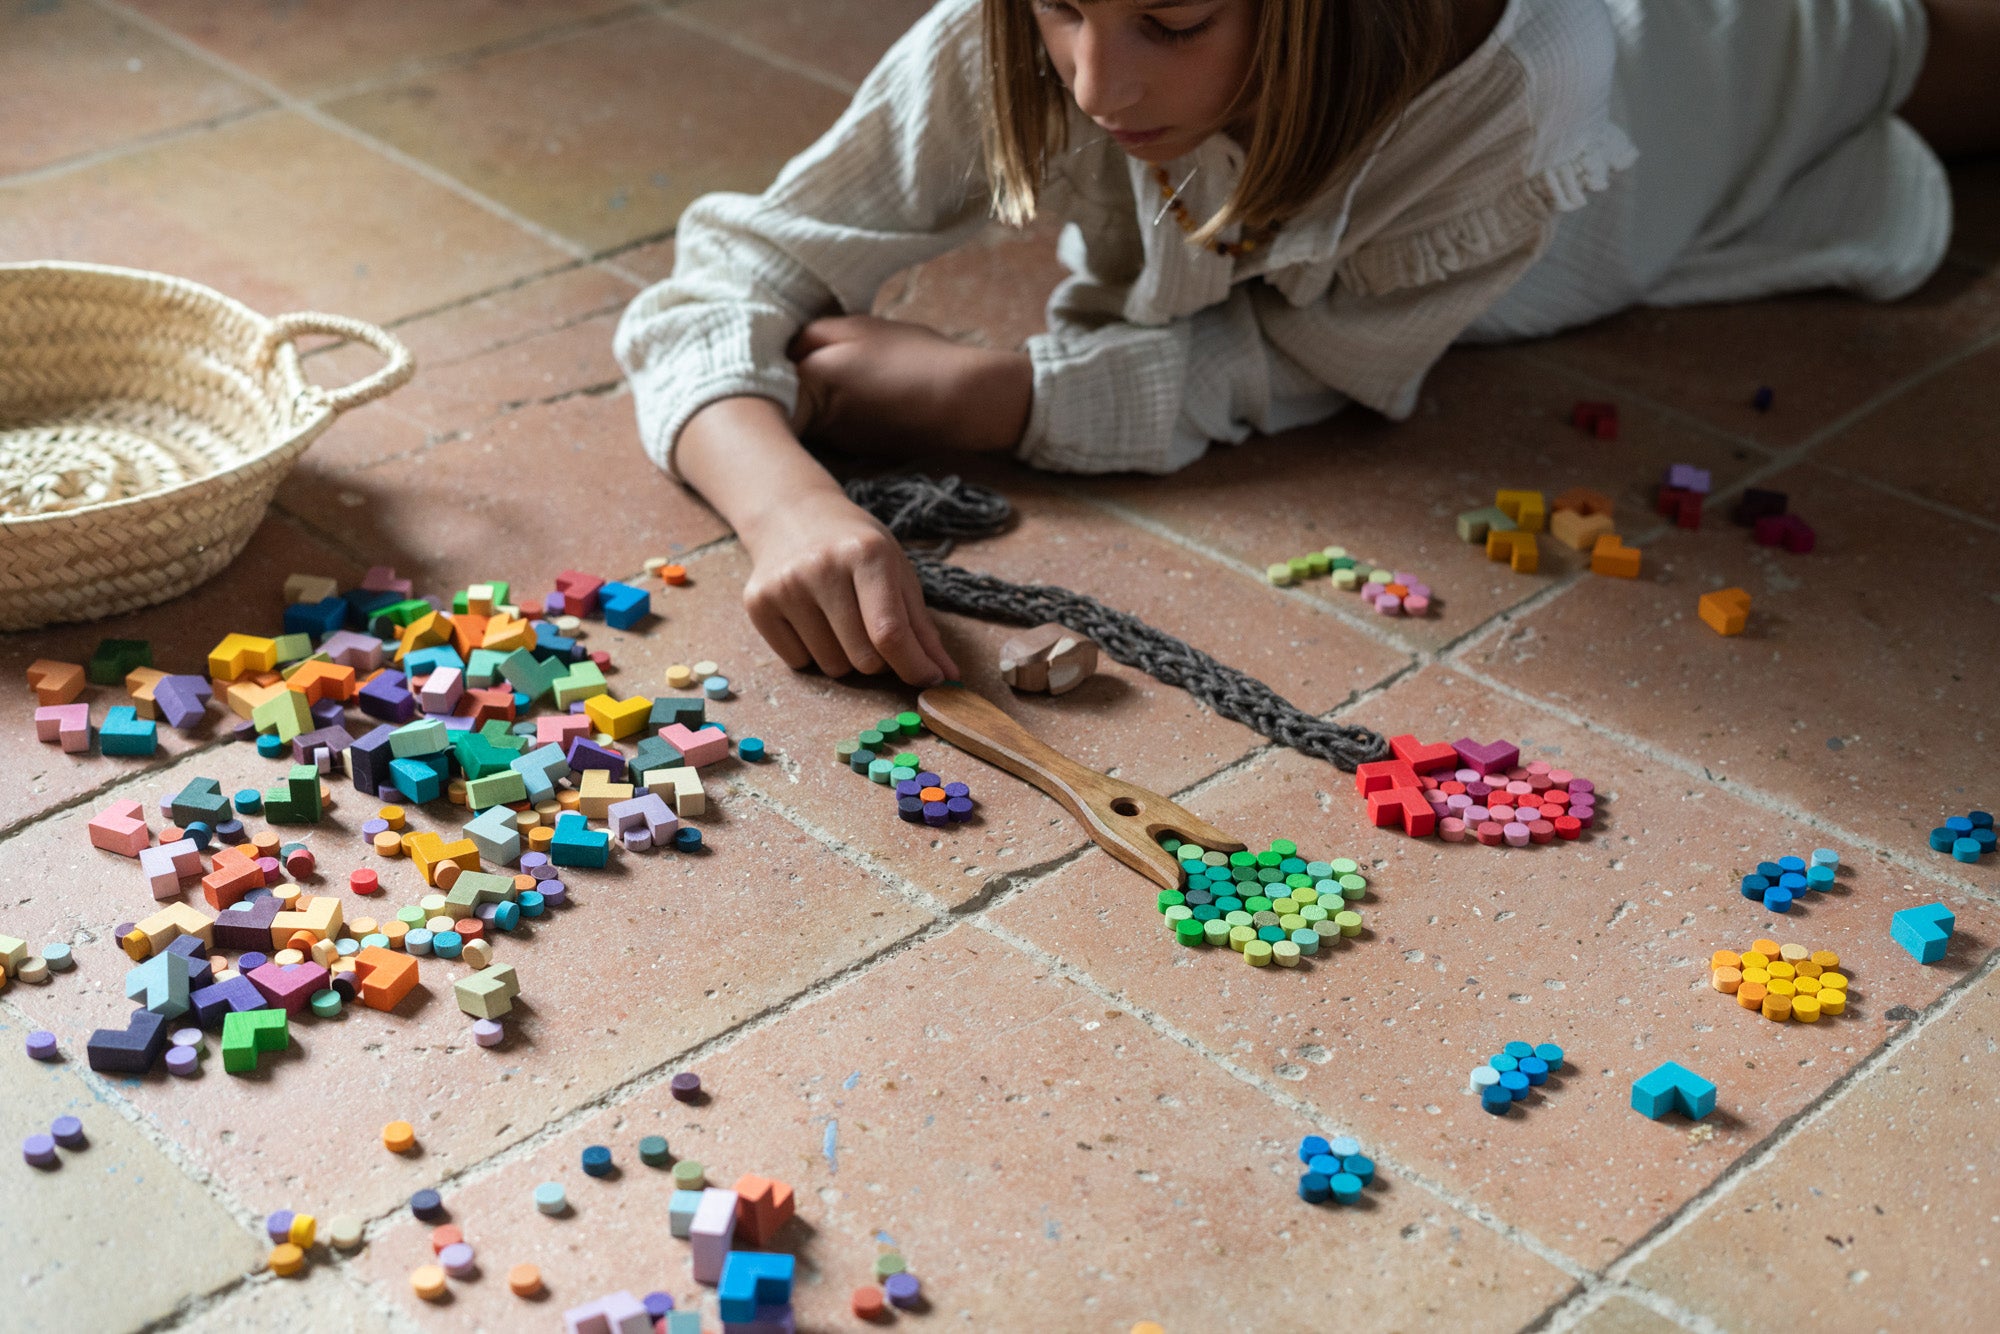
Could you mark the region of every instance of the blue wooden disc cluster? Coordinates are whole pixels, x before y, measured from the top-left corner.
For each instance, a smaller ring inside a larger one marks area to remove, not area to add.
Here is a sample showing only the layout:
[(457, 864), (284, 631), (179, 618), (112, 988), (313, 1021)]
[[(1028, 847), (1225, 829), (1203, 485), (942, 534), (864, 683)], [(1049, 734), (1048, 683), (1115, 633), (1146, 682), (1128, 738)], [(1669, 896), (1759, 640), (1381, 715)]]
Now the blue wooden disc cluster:
[(1838, 853), (1832, 849), (1823, 848), (1812, 851), (1810, 863), (1798, 856), (1786, 856), (1774, 861), (1760, 862), (1754, 872), (1741, 878), (1740, 890), (1744, 897), (1761, 903), (1769, 911), (1786, 914), (1798, 899), (1809, 893), (1821, 893), (1833, 888), (1839, 864)]
[(1514, 1103), (1526, 1099), (1530, 1089), (1545, 1084), (1550, 1075), (1561, 1071), (1565, 1057), (1563, 1049), (1554, 1043), (1532, 1044), (1519, 1040), (1510, 1042), (1471, 1074), (1471, 1086), (1480, 1095), (1482, 1108), (1495, 1115), (1506, 1115)]
[(1362, 1154), (1358, 1142), (1350, 1137), (1341, 1137), (1330, 1141), (1320, 1136), (1307, 1135), (1301, 1141), (1297, 1154), (1307, 1170), (1298, 1179), (1298, 1193), (1301, 1199), (1313, 1204), (1326, 1203), (1351, 1204), (1358, 1201), (1364, 1188), (1373, 1180), (1375, 1169), (1373, 1161)]
[(1993, 815), (1989, 812), (1974, 810), (1963, 816), (1953, 817), (1931, 831), (1929, 840), (1932, 850), (1950, 853), (1955, 860), (1964, 863), (1977, 863), (1983, 855), (1995, 851), (1996, 835)]

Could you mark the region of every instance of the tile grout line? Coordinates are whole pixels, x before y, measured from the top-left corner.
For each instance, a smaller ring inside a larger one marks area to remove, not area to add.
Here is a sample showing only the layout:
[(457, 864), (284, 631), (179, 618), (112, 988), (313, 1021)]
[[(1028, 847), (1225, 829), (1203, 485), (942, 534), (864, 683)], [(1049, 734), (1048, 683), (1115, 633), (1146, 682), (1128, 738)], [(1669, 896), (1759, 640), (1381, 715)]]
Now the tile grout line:
[(1885, 494), (1904, 503), (1989, 532), (2000, 533), (2000, 523), (1959, 509), (1944, 502), (1938, 501), (1846, 467), (1813, 459), (1810, 466), (1855, 485)]
[(678, 7), (648, 2), (645, 7), (663, 21), (717, 43), (778, 70), (799, 77), (850, 98), (858, 91), (858, 85), (829, 72), (785, 56), (683, 12)]
[(258, 119), (283, 111), (282, 107), (266, 102), (144, 135), (107, 147), (80, 154), (0, 177), (0, 190), (28, 187), (82, 172), (157, 148), (163, 147), (247, 121)]
[[(1106, 986), (1085, 970), (1040, 947), (1011, 929), (980, 915), (969, 924), (1008, 945), (1035, 964), (1073, 983), (1092, 995), (1136, 1019), (1154, 1035), (1175, 1044), (1317, 1128), (1341, 1135), (1353, 1129), (1298, 1095), (1287, 1093), (1174, 1025), (1162, 1015)], [(1445, 1206), (1535, 1255), (1579, 1284), (1589, 1272), (1588, 1268), (1516, 1225), (1509, 1224), (1395, 1158), (1371, 1154), (1378, 1167), (1436, 1197)]]
[(536, 50), (635, 18), (648, 11), (637, 1), (562, 22), (542, 29), (500, 38), (460, 50), (408, 59), (391, 71), (358, 79), (348, 84), (305, 95), (302, 99), (321, 106), (392, 88), (400, 84), (500, 56)]
[[(179, 34), (175, 30), (119, 0), (89, 0), (94, 6), (140, 27), (181, 52), (252, 87), (285, 110), (326, 131), (332, 132), (444, 189), (550, 247), (579, 261), (593, 261), (587, 247), (526, 217), (439, 168), (349, 124)], [(618, 268), (619, 276), (635, 280)]]
[[(2000, 949), (1993, 949), (1982, 962), (1944, 990), (1913, 1020), (1906, 1022), (1809, 1103), (1779, 1123), (1765, 1139), (1741, 1153), (1715, 1179), (1604, 1269), (1604, 1281), (1651, 1291), (1629, 1278), (1632, 1271), (1686, 1229), (1713, 1203), (1770, 1162), (1777, 1153), (1833, 1112), (1849, 1093), (1956, 1006), (1960, 999), (2000, 969)], [(1551, 1317), (1560, 1316), (1567, 1301), (1550, 1313)]]
[[(248, 1233), (254, 1243), (261, 1240), (260, 1215), (250, 1211), (215, 1171), (196, 1161), (186, 1148), (157, 1125), (149, 1114), (124, 1095), (105, 1075), (66, 1056), (62, 1065), (97, 1096), (98, 1105), (108, 1108), (128, 1123), (140, 1139)], [(195, 1315), (228, 1301), (236, 1293), (257, 1282), (261, 1274), (270, 1277), (261, 1266), (201, 1293), (182, 1295), (168, 1311), (154, 1316), (135, 1327), (139, 1332), (170, 1328)], [(26, 1029), (36, 1026), (10, 998), (0, 997), (0, 1013), (6, 1013)]]

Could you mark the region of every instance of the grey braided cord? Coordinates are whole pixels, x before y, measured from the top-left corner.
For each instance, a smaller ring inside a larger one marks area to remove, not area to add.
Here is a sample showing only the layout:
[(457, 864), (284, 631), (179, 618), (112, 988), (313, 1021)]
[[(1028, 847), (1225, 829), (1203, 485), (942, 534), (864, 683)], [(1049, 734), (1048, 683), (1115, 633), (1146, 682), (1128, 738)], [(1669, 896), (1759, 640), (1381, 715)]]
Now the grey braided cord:
[(1222, 716), (1250, 727), (1269, 739), (1351, 772), (1360, 764), (1384, 758), (1390, 753), (1382, 735), (1364, 727), (1331, 722), (1303, 711), (1263, 683), (1129, 614), (1109, 607), (1091, 597), (1055, 586), (1018, 584), (949, 564), (940, 558), (951, 540), (992, 535), (1012, 522), (1013, 508), (1000, 493), (951, 477), (937, 479), (911, 474), (847, 482), (847, 496), (905, 542), (944, 539), (947, 545), (936, 554), (910, 552), (929, 605), (944, 610), (1026, 627), (1054, 621), (1090, 637), (1113, 659), (1184, 690)]

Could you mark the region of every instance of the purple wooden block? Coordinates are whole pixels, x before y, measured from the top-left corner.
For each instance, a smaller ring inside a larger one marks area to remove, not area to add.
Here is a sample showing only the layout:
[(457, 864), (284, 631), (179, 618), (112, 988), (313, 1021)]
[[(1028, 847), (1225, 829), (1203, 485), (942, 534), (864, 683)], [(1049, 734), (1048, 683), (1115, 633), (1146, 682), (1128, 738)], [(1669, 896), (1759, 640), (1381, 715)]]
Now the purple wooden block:
[(406, 679), (401, 672), (383, 671), (358, 692), (357, 702), (361, 712), (380, 721), (398, 725), (412, 721), (416, 716), (417, 702), (414, 696), (406, 687)]
[(1666, 471), (1665, 482), (1667, 486), (1693, 492), (1699, 495), (1708, 495), (1712, 486), (1711, 471), (1688, 464), (1674, 464)]
[(206, 717), (208, 700), (212, 697), (212, 689), (206, 678), (189, 675), (171, 675), (156, 683), (154, 690), (155, 704), (163, 718), (176, 729), (187, 732), (198, 726)]
[(1478, 743), (1469, 738), (1463, 738), (1451, 744), (1464, 764), (1482, 774), (1503, 772), (1519, 763), (1519, 747), (1504, 741)]
[(248, 719), (240, 719), (231, 725), (231, 739), (240, 742), (254, 742), (258, 734), (255, 723)]
[(311, 762), (315, 750), (322, 747), (337, 754), (352, 746), (354, 739), (344, 726), (340, 726), (337, 718), (334, 723), (324, 726), (318, 730), (297, 736), (292, 743), (293, 763), (302, 764)]
[(226, 1014), (232, 1012), (248, 1012), (269, 1007), (262, 992), (245, 976), (239, 975), (205, 987), (192, 993), (190, 998), (193, 1016), (204, 1028), (219, 1029)]
[(165, 952), (179, 954), (188, 960), (189, 986), (194, 990), (210, 985), (213, 980), (213, 970), (206, 948), (197, 936), (183, 935), (175, 938), (168, 946)]
[(374, 637), (347, 630), (341, 630), (323, 640), (319, 648), (336, 664), (352, 667), (358, 672), (372, 672), (381, 665), (384, 647), (383, 642)]
[(793, 1309), (790, 1304), (758, 1306), (754, 1316), (750, 1321), (724, 1322), (724, 1334), (797, 1334)]
[(329, 699), (324, 699), (309, 706), (309, 713), (319, 728), (330, 729), (341, 723), (345, 715), (345, 707), (341, 702)]
[(394, 758), (388, 739), (395, 728), (385, 722), (350, 744), (346, 753), (355, 789), (373, 797), (390, 781), (389, 765)]
[(214, 942), (217, 948), (235, 951), (268, 949), (271, 945), (271, 926), (281, 909), (276, 897), (266, 897), (253, 901), (247, 897), (242, 901), (251, 905), (247, 908), (235, 907), (218, 914), (213, 931)]
[(588, 769), (599, 769), (607, 771), (612, 781), (623, 781), (626, 769), (626, 761), (622, 753), (584, 738), (573, 739), (566, 753), (566, 761), (571, 769), (578, 772)]
[(290, 965), (267, 963), (246, 974), (248, 978), (271, 1005), (284, 1010), (295, 1017), (314, 992), (324, 988), (328, 975), (328, 970), (314, 961)]
[(133, 1010), (126, 1029), (99, 1029), (93, 1032), (86, 1045), (87, 1062), (92, 1069), (100, 1072), (142, 1074), (149, 1071), (166, 1046), (168, 1039), (168, 1019), (144, 1009)]

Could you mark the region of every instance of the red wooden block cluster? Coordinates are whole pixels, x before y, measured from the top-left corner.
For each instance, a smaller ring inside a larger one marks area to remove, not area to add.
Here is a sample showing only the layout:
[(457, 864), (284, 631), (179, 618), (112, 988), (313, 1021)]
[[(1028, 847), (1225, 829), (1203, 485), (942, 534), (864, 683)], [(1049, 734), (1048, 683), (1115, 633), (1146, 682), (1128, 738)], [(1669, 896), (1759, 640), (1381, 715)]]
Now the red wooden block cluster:
[(1577, 428), (1602, 440), (1616, 441), (1619, 434), (1619, 420), (1618, 409), (1614, 403), (1580, 401), (1572, 409), (1572, 424)]
[(1376, 826), (1400, 825), (1412, 837), (1435, 835), (1452, 842), (1473, 838), (1484, 844), (1517, 846), (1578, 838), (1594, 821), (1596, 798), (1594, 783), (1541, 761), (1521, 765), (1518, 746), (1502, 741), (1479, 743), (1466, 738), (1454, 743), (1421, 743), (1412, 735), (1391, 738), (1393, 759), (1364, 764), (1356, 770), (1356, 789), (1367, 799), (1369, 819)]

